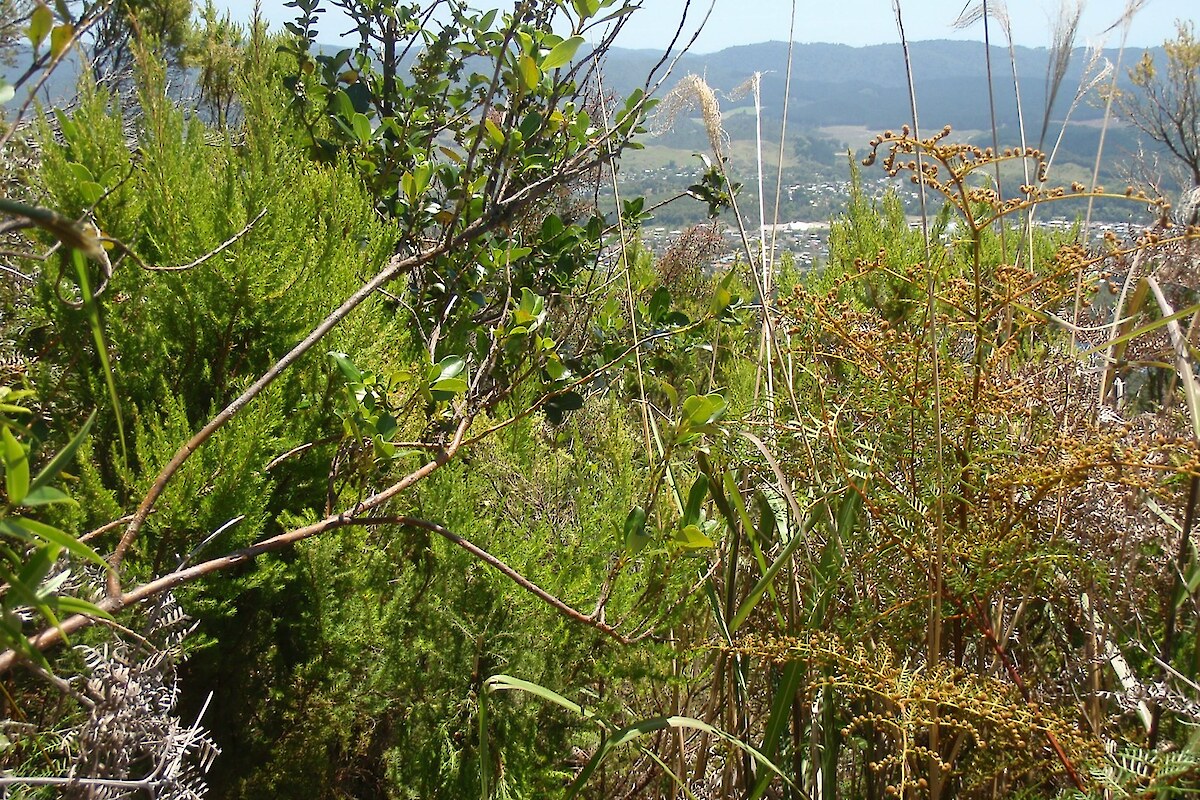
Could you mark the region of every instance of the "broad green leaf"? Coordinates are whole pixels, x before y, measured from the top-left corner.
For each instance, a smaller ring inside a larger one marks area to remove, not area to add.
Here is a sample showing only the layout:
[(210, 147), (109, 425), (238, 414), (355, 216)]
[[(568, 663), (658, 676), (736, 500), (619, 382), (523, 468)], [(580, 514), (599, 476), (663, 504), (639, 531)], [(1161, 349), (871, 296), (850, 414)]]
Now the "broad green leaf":
[(15, 437), (11, 430), (5, 426), (0, 433), (0, 442), (3, 446), (3, 458), (5, 469), (5, 480), (8, 502), (13, 505), (19, 505), (25, 497), (30, 487), (30, 475), (28, 453), (25, 448)]
[(333, 95), (333, 103), (335, 112), (345, 118), (350, 120), (356, 112), (352, 101), (345, 90), (340, 90)]
[(86, 182), (93, 181), (94, 177), (91, 171), (86, 165), (75, 162), (71, 162), (67, 166), (76, 182)]
[(425, 162), (417, 166), (413, 171), (414, 178), (416, 182), (416, 187), (419, 194), (425, 193), (431, 182), (434, 174), (435, 166), (432, 162)]
[(60, 503), (67, 503), (74, 504), (75, 502), (70, 496), (58, 489), (48, 486), (44, 486), (28, 492), (20, 504), (22, 507), (29, 508)]
[(385, 438), (390, 438), (395, 435), (399, 428), (396, 418), (390, 414), (380, 414), (379, 418), (375, 423), (375, 427), (378, 434)]
[(531, 53), (535, 50), (533, 38), (528, 32), (517, 30), (515, 36), (520, 53)]
[(709, 308), (710, 313), (718, 317), (723, 316), (733, 301), (734, 297), (731, 288), (732, 281), (734, 277), (734, 272), (730, 271), (722, 279), (714, 289)]
[(682, 407), (683, 413), (683, 420), (696, 426), (702, 425), (706, 424), (707, 420), (711, 413), (711, 407), (703, 396), (693, 395), (685, 399)]
[(649, 318), (652, 322), (656, 322), (662, 319), (666, 314), (670, 307), (672, 299), (670, 291), (665, 287), (659, 287), (651, 298), (648, 308), (648, 314)]
[(696, 525), (699, 520), (701, 507), (708, 495), (709, 491), (708, 479), (704, 474), (700, 474), (691, 487), (683, 517), (684, 525)]
[(18, 516), (14, 516), (6, 520), (42, 540), (63, 549), (80, 558), (91, 561), (101, 566), (107, 567), (107, 561), (86, 544), (75, 537), (59, 529), (38, 521)]
[(711, 393), (703, 396), (694, 395), (686, 399), (683, 404), (684, 419), (694, 427), (700, 427), (715, 423), (723, 417), (727, 409), (726, 400), (718, 393)]
[(705, 549), (711, 548), (715, 546), (715, 542), (704, 534), (698, 526), (693, 524), (689, 524), (680, 529), (677, 533), (674, 539), (676, 543), (686, 549), (692, 550)]
[(468, 384), (465, 380), (458, 378), (445, 378), (435, 382), (429, 387), (434, 396), (434, 400), (447, 400), (454, 396), (465, 392), (468, 388)]
[(351, 125), (355, 138), (362, 144), (366, 144), (370, 142), (373, 131), (369, 118), (365, 114), (359, 113), (355, 113), (351, 119)]
[(347, 354), (334, 351), (330, 351), (328, 355), (336, 364), (348, 383), (354, 384), (358, 384), (362, 383), (363, 379), (362, 373), (350, 359)]
[(490, 119), (485, 119), (484, 122), (488, 139), (492, 146), (497, 148), (501, 147), (504, 143), (505, 138), (504, 134), (496, 124)]
[(62, 56), (66, 49), (72, 41), (74, 34), (74, 26), (64, 23), (54, 27), (51, 33), (51, 54), (56, 59)]
[(380, 458), (391, 459), (395, 457), (397, 449), (394, 444), (386, 440), (381, 435), (376, 434), (372, 439), (376, 454)]
[(42, 43), (53, 28), (54, 17), (53, 13), (47, 5), (39, 3), (31, 15), (27, 36), (35, 52), (39, 49)]
[(81, 198), (87, 206), (91, 206), (97, 203), (103, 196), (105, 191), (103, 186), (93, 181), (87, 181), (77, 185)]
[(520, 58), (518, 64), (523, 88), (529, 92), (536, 88), (541, 79), (541, 73), (536, 62), (532, 56), (528, 54), (523, 54)]
[(542, 68), (547, 71), (555, 69), (568, 63), (573, 57), (584, 40), (582, 36), (572, 36), (554, 47), (542, 62)]
[(646, 520), (646, 512), (642, 507), (636, 506), (628, 512), (623, 531), (623, 540), (626, 547), (633, 554), (640, 552), (649, 543), (650, 537), (645, 534)]
[(525, 327), (527, 331), (537, 329), (546, 318), (545, 302), (543, 298), (526, 287), (521, 288), (521, 299), (513, 314), (514, 325)]
[(563, 363), (557, 355), (552, 355), (546, 360), (545, 369), (551, 380), (557, 382), (569, 378), (572, 374), (571, 370)]
[(466, 364), (465, 360), (457, 356), (448, 356), (430, 367), (427, 380), (431, 385), (440, 381), (455, 378), (462, 373), (465, 368)]

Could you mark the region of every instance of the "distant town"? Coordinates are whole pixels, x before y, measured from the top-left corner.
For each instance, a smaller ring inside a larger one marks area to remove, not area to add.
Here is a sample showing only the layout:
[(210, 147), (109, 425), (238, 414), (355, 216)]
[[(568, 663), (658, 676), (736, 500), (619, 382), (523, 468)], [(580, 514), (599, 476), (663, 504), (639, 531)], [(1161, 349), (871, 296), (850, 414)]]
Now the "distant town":
[[(823, 220), (810, 218), (766, 224), (763, 229), (776, 253), (789, 252), (797, 266), (805, 269), (820, 265), (828, 256), (830, 221), (837, 216), (833, 212)], [(828, 206), (844, 209), (852, 189), (850, 180), (825, 179), (785, 185), (782, 199), (787, 198), (790, 208)], [(1091, 238), (1097, 239), (1110, 230), (1121, 240), (1132, 240), (1151, 220), (1140, 206), (1130, 205), (1124, 208), (1125, 219), (1113, 219), (1111, 206), (1105, 205), (1095, 214)], [(891, 178), (862, 178), (863, 193), (879, 202), (889, 190), (894, 190), (904, 204), (912, 226), (919, 226), (920, 199), (915, 188)], [(679, 237), (685, 228), (702, 221), (702, 214), (684, 224), (673, 218), (670, 224), (658, 224), (657, 216), (641, 229), (641, 243), (657, 255), (665, 252)], [(719, 218), (728, 247), (726, 253), (714, 262), (716, 266), (732, 263), (743, 250), (740, 232), (731, 215), (726, 213)], [(624, 182), (659, 181), (661, 185), (696, 179), (694, 175), (675, 169), (644, 169)], [(1083, 219), (1085, 205), (1078, 203), (1078, 213), (1044, 216), (1034, 221), (1035, 225), (1046, 230), (1069, 230)], [(759, 227), (743, 200), (740, 208), (751, 252), (758, 253)], [(700, 209), (699, 203), (684, 199), (682, 203), (692, 202), (693, 208)], [(1065, 204), (1060, 207), (1065, 212), (1073, 208)], [(757, 217), (757, 202), (751, 208)]]

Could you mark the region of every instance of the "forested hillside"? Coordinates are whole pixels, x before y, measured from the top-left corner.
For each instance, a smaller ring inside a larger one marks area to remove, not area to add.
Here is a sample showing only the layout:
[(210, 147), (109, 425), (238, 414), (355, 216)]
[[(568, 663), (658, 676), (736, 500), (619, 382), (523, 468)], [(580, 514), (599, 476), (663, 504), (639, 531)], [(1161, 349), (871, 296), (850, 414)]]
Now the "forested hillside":
[[(1044, 106), (1032, 98), (1024, 137), (971, 79), (951, 98), (909, 97), (905, 71), (950, 72), (958, 45), (884, 49), (889, 85), (855, 56), (840, 77), (887, 92), (848, 176), (849, 195), (831, 217), (828, 259), (807, 270), (770, 242), (774, 179), (738, 150), (736, 130), (752, 121), (799, 150), (817, 145), (749, 105), (720, 107), (745, 55), (636, 60), (613, 45), (637, 16), (637, 0), (526, 0), (492, 11), (452, 0), (392, 5), (345, 0), (362, 42), (337, 53), (315, 41), (327, 0), (293, 0), (298, 20), (279, 33), (172, 2), (124, 1), (6, 8), (0, 35), (33, 58), (5, 82), (0, 265), (0, 788), (15, 797), (154, 798), (1170, 798), (1200, 790), (1200, 567), (1193, 533), (1200, 485), (1200, 388), (1195, 373), (1197, 193), (1166, 197), (1158, 189), (1200, 174), (1195, 114), (1200, 46), (1188, 24), (1124, 75), (1089, 86), (1100, 104), (1080, 117), (1140, 131), (1166, 155), (1108, 190), (1036, 145)], [(679, 203), (705, 218), (653, 253), (643, 237), (669, 206), (631, 191), (623, 167), (671, 122), (688, 124), (701, 154)], [(789, 69), (799, 85), (846, 52), (833, 46), (759, 68), (779, 71), (749, 89), (778, 114)], [(29, 98), (69, 63), (85, 64), (76, 102), (43, 108)], [(1136, 227), (1108, 231), (1086, 217), (1098, 202), (1125, 206)], [(1074, 225), (1040, 225), (1061, 208), (1080, 209)], [(876, 199), (862, 185), (883, 176), (895, 189)], [(1060, 96), (1073, 97), (1077, 72), (1060, 70)], [(803, 87), (787, 113), (806, 113)]]

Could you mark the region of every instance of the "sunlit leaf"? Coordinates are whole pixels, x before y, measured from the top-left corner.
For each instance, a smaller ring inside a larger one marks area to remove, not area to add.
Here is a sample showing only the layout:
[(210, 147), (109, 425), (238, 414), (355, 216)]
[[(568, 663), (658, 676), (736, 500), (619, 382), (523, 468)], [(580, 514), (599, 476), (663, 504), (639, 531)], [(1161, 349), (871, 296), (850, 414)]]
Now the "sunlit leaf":
[(454, 378), (461, 374), (465, 368), (466, 364), (465, 360), (457, 356), (447, 356), (437, 363), (431, 366), (428, 375), (428, 381), (431, 384), (444, 380)]
[(623, 539), (625, 546), (629, 552), (635, 554), (641, 551), (650, 542), (650, 537), (645, 534), (646, 520), (646, 511), (640, 506), (635, 506), (628, 514), (623, 529)]
[(356, 367), (347, 354), (334, 351), (330, 351), (328, 354), (334, 361), (345, 378), (348, 383), (357, 384), (362, 382), (363, 378), (361, 371)]
[(674, 537), (675, 543), (688, 550), (713, 548), (715, 546), (715, 542), (704, 534), (698, 526), (694, 524), (683, 526)]
[(60, 503), (75, 503), (70, 496), (58, 489), (48, 486), (44, 486), (28, 492), (20, 503), (22, 507), (28, 508)]
[(51, 33), (51, 53), (54, 58), (59, 58), (71, 43), (74, 35), (74, 27), (69, 24), (65, 23), (54, 27)]
[(30, 474), (28, 454), (23, 445), (17, 440), (12, 432), (8, 427), (4, 427), (0, 433), (0, 441), (5, 469), (5, 478), (6, 490), (9, 502), (14, 505), (20, 504), (27, 494), (30, 484)]
[(498, 148), (503, 145), (505, 138), (504, 134), (496, 124), (490, 119), (485, 119), (484, 122), (489, 141), (493, 146)]
[(582, 36), (572, 36), (554, 47), (542, 62), (542, 68), (547, 71), (552, 70), (569, 63), (584, 40)]
[(39, 3), (32, 13), (27, 34), (28, 39), (35, 52), (36, 52), (53, 28), (54, 17), (53, 13), (47, 5)]
[(519, 68), (523, 86), (525, 90), (530, 91), (536, 88), (541, 78), (541, 73), (535, 60), (528, 54), (523, 54), (519, 60)]
[(102, 557), (86, 544), (75, 537), (57, 528), (38, 521), (22, 517), (11, 517), (6, 521), (21, 528), (39, 539), (64, 549), (78, 557), (106, 567), (107, 563)]

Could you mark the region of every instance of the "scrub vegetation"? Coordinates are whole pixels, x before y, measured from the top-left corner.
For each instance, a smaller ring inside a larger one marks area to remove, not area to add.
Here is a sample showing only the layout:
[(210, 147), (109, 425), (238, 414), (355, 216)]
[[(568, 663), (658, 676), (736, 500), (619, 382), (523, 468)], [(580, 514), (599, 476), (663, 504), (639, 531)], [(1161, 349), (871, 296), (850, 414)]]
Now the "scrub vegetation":
[[(832, 219), (828, 259), (806, 272), (774, 249), (769, 230), (788, 133), (762, 135), (762, 75), (747, 75), (757, 138), (748, 174), (732, 174), (719, 97), (698, 75), (655, 93), (678, 64), (668, 53), (628, 97), (605, 89), (603, 56), (637, 12), (636, 0), (524, 0), (494, 11), (453, 0), (391, 4), (350, 0), (292, 0), (298, 18), (279, 34), (179, 3), (0, 5), (34, 63), (5, 93), (15, 97), (2, 131), (0, 315), (0, 788), (19, 797), (424, 798), (1173, 798), (1200, 787), (1200, 563), (1194, 531), (1200, 492), (1200, 388), (1195, 371), (1200, 304), (1194, 200), (1179, 211), (1150, 184), (1115, 188), (1055, 179), (1053, 143), (967, 141), (913, 112), (867, 142), (848, 204)], [(708, 142), (684, 201), (732, 221), (740, 250), (730, 264), (719, 221), (692, 227), (657, 255), (640, 242), (657, 209), (620, 191), (620, 160), (650, 129), (691, 117)], [(1104, 71), (1082, 88), (1163, 143), (1191, 175), (1197, 147), (1194, 34), (1182, 24), (1161, 65), (1141, 60), (1124, 90)], [(1133, 233), (1038, 225), (1042, 215), (1101, 202), (1128, 204)], [(76, 103), (53, 110), (23, 101), (66, 58), (87, 59)], [(334, 8), (351, 16), (357, 39), (341, 52), (316, 43), (317, 22)], [(867, 173), (918, 189), (923, 214), (913, 221), (896, 192), (875, 200), (861, 190)], [(962, 20), (1005, 35), (1005, 16), (986, 4)], [(1054, 52), (1069, 59), (1074, 28), (1066, 17)], [(685, 49), (699, 16), (692, 8), (672, 48)]]

